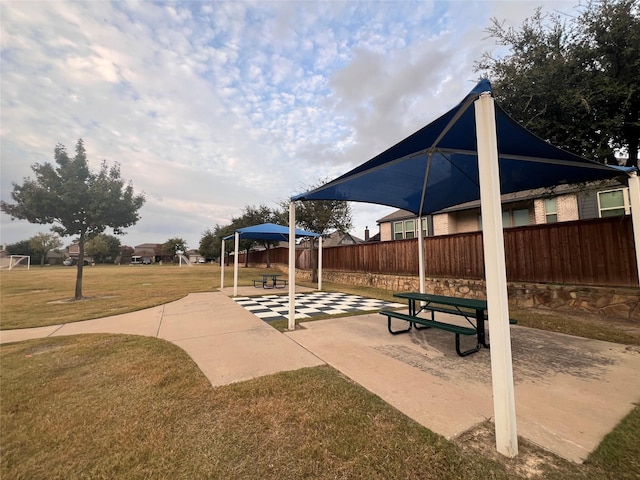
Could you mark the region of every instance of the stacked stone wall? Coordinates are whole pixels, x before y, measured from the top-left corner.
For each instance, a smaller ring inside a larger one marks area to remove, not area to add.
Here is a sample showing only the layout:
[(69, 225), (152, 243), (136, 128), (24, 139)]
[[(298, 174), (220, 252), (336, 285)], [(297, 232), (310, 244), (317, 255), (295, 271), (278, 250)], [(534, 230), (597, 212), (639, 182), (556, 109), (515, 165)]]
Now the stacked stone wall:
[[(509, 305), (526, 308), (544, 308), (572, 312), (582, 312), (640, 322), (640, 289), (624, 287), (597, 287), (532, 283), (508, 283)], [(341, 284), (365, 286), (394, 291), (419, 291), (419, 280), (417, 276), (390, 275), (350, 272), (323, 271), (323, 281)], [(425, 278), (425, 292), (442, 295), (486, 299), (485, 281), (481, 280), (446, 278)], [(311, 281), (311, 271), (296, 270), (297, 280)], [(289, 267), (285, 265), (273, 266), (287, 273)]]

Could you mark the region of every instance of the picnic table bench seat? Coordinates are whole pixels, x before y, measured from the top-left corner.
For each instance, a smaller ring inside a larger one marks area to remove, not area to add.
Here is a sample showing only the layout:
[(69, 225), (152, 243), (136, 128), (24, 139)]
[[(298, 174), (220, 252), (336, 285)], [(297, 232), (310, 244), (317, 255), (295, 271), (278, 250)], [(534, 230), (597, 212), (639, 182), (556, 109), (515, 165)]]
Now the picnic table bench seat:
[[(441, 306), (437, 306), (432, 304), (427, 309), (432, 312), (437, 312), (460, 316), (473, 318), (475, 315), (475, 313), (453, 308), (449, 308)], [(517, 319), (509, 319), (509, 324), (517, 324)], [(489, 320), (486, 317), (485, 320)]]
[[(478, 331), (474, 328), (451, 324), (414, 316), (391, 310), (382, 310), (378, 313), (387, 317), (388, 321), (388, 331), (394, 335), (409, 332), (414, 326), (418, 330), (429, 328), (435, 328), (451, 332), (455, 334), (455, 341), (456, 351), (459, 356), (465, 356), (480, 350), (481, 344), (477, 341), (476, 347), (462, 352), (460, 345), (460, 335), (471, 336), (476, 336)], [(402, 330), (392, 330), (391, 323), (392, 318), (403, 320), (409, 322), (409, 328)], [(423, 327), (418, 327), (419, 323)]]

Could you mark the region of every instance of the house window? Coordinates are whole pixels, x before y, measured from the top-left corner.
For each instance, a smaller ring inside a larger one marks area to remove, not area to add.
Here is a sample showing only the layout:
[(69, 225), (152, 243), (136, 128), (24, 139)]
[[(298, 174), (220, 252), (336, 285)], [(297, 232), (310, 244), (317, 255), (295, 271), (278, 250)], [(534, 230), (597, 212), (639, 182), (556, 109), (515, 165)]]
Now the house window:
[(520, 209), (512, 211), (512, 224), (514, 227), (525, 226), (530, 225), (529, 218), (529, 213), (528, 209)]
[(398, 240), (403, 239), (403, 222), (394, 222), (394, 240)]
[(630, 209), (628, 193), (627, 189), (619, 189), (615, 190), (598, 192), (598, 200), (599, 216), (602, 217), (621, 216), (630, 213)]
[(426, 218), (422, 218), (421, 222), (422, 226), (422, 234), (423, 238), (426, 238), (428, 234), (428, 227), (427, 220)]
[(558, 222), (557, 207), (557, 197), (549, 198), (544, 200), (544, 204), (545, 212), (546, 223), (554, 223)]
[(415, 222), (414, 220), (406, 220), (405, 223), (405, 237), (406, 239), (410, 239), (415, 238), (416, 235)]
[[(525, 226), (530, 224), (529, 219), (529, 209), (519, 209), (517, 210), (507, 210), (502, 212), (502, 223), (503, 229), (513, 227)], [(479, 231), (483, 229), (482, 220), (482, 215), (480, 214), (478, 218)]]
[(503, 228), (509, 228), (511, 225), (510, 216), (510, 212), (508, 211), (503, 211), (502, 216), (502, 224)]

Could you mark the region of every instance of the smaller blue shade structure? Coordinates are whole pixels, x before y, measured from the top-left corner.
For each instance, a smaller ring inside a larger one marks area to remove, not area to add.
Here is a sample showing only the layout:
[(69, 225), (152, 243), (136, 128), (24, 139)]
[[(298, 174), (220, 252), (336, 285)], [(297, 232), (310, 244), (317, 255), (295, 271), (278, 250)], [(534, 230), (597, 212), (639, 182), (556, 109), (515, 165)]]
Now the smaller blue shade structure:
[[(266, 223), (248, 227), (244, 227), (237, 230), (240, 239), (248, 239), (268, 241), (288, 241), (289, 237), (289, 227), (271, 223)], [(295, 234), (296, 238), (307, 237), (319, 237), (319, 234), (298, 229), (296, 229)], [(234, 235), (230, 235), (224, 238), (224, 240), (228, 240), (234, 238)]]

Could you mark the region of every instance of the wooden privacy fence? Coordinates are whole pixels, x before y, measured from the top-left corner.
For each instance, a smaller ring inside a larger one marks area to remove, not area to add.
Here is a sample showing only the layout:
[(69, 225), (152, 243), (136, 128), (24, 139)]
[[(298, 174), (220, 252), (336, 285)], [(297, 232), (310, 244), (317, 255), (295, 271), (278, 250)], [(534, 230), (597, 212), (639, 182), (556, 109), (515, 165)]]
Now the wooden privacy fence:
[[(618, 286), (637, 286), (638, 282), (631, 219), (627, 216), (521, 227), (504, 230), (507, 280), (511, 282), (549, 283)], [(417, 239), (413, 239), (335, 247), (323, 249), (323, 268), (332, 271), (409, 275), (418, 275)], [(459, 234), (424, 238), (425, 252), (425, 276), (430, 277), (447, 277), (471, 279), (484, 279), (484, 262), (481, 232)], [(271, 263), (288, 263), (287, 248), (275, 248), (270, 251)], [(311, 263), (309, 251), (297, 251), (297, 268), (310, 269)], [(255, 263), (265, 263), (266, 252), (258, 251), (250, 253), (250, 262)]]

